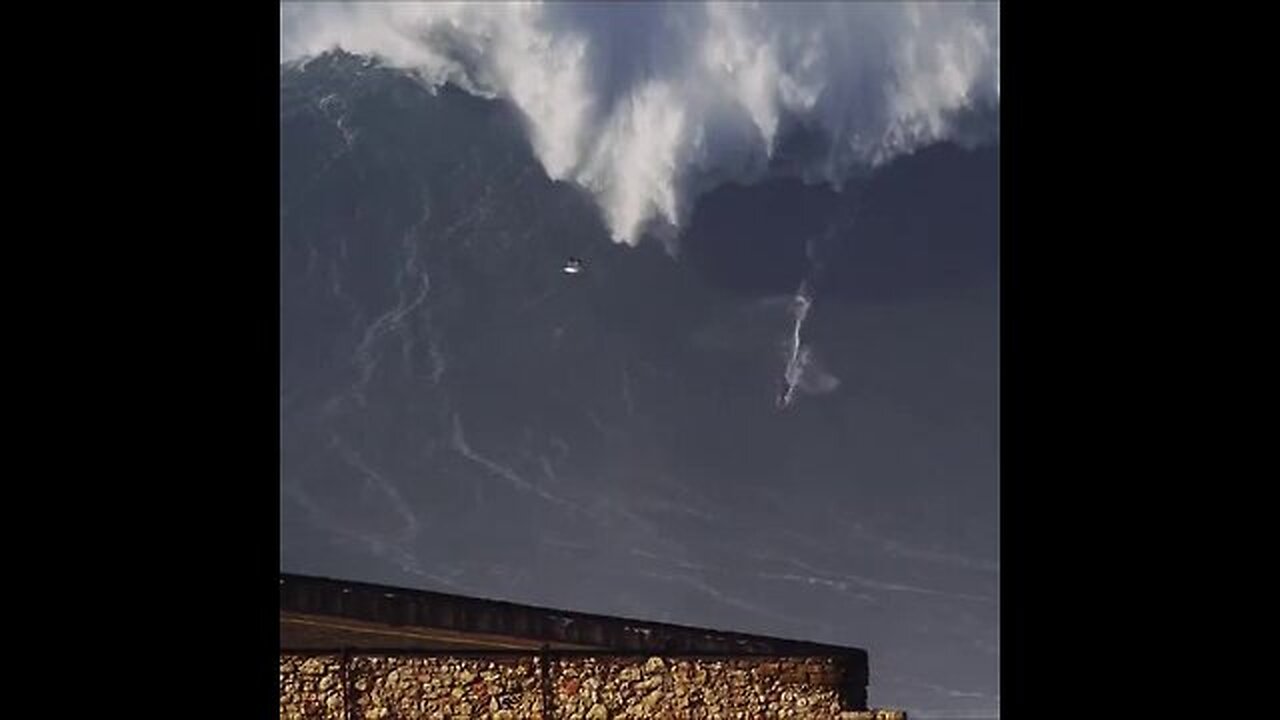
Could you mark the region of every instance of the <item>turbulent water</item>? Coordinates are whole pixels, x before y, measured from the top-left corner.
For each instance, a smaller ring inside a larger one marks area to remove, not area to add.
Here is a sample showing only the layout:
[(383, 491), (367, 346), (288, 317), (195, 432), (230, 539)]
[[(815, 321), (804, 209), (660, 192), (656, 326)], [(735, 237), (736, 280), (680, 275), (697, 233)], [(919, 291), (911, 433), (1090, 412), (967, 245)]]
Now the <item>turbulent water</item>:
[(646, 233), (684, 226), (700, 192), (728, 181), (757, 181), (771, 166), (839, 186), (849, 174), (941, 139), (987, 137), (998, 124), (1000, 23), (997, 2), (516, 2), (292, 2), (281, 4), (281, 59), (304, 58), (334, 47), (374, 55), (435, 85), (450, 82), (486, 97), (502, 98), (520, 111), (529, 142), (549, 177), (574, 183), (594, 196), (614, 240), (636, 245)]
[[(567, 608), (867, 647), (871, 653), (873, 703), (908, 708), (915, 717), (998, 716), (997, 329), (998, 149), (934, 145), (898, 159), (839, 192), (790, 180), (722, 186), (700, 196), (678, 238), (669, 243), (615, 244), (605, 212), (581, 186), (549, 180), (515, 107), (445, 85), (434, 91), (405, 73), (344, 52), (281, 66), (281, 318), (282, 566), (287, 570), (457, 592)], [(570, 255), (584, 259), (584, 273), (561, 272)]]

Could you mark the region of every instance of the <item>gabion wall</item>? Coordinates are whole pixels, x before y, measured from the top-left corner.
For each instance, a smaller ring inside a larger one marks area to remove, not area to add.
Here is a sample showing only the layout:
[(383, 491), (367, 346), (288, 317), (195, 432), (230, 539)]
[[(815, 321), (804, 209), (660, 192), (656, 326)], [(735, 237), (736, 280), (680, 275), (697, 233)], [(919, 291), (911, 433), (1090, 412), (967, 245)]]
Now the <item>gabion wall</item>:
[(280, 719), (373, 720), (387, 719), (482, 718), (489, 720), (605, 720), (627, 718), (663, 720), (788, 718), (824, 720), (905, 720), (904, 714), (894, 711), (853, 711), (840, 708), (840, 670), (830, 658), (774, 658), (762, 657), (684, 658), (593, 656), (552, 656), (543, 673), (543, 659), (533, 655), (475, 656), (354, 655), (346, 660), (345, 674), (341, 655), (282, 655), (280, 669)]

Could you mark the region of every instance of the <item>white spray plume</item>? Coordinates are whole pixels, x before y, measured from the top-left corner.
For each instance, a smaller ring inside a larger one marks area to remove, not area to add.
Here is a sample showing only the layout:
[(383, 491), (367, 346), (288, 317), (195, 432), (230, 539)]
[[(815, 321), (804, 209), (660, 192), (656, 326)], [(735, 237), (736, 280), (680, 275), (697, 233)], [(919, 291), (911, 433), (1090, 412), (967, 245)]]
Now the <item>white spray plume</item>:
[(819, 395), (832, 392), (839, 387), (839, 379), (825, 370), (818, 360), (811, 346), (803, 342), (803, 328), (814, 302), (814, 295), (808, 281), (803, 281), (792, 300), (793, 327), (785, 345), (786, 362), (783, 379), (784, 386), (777, 400), (778, 409), (784, 409), (793, 404), (797, 389), (812, 395)]
[(695, 195), (725, 181), (756, 181), (786, 154), (786, 140), (800, 130), (818, 141), (789, 163), (791, 172), (838, 184), (855, 169), (871, 167), (898, 154), (951, 135), (955, 119), (966, 111), (995, 109), (999, 102), (999, 5), (993, 2), (675, 3), (507, 3), (382, 2), (376, 3), (287, 3), (281, 5), (281, 60), (304, 58), (338, 47), (350, 52), (377, 56), (388, 65), (410, 70), (429, 84), (453, 83), (473, 93), (510, 100), (524, 115), (534, 150), (550, 178), (575, 182), (595, 195), (615, 239), (633, 245), (648, 231), (677, 229), (688, 216)]

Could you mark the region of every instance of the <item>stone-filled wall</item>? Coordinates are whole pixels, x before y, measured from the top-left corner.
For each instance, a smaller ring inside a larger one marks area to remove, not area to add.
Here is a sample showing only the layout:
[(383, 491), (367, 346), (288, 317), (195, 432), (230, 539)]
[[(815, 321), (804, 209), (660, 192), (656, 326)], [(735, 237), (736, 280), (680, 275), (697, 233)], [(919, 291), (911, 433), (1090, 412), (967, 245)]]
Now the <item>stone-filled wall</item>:
[(823, 720), (905, 720), (904, 714), (894, 711), (853, 711), (840, 708), (840, 669), (831, 658), (709, 657), (636, 657), (597, 655), (553, 656), (548, 663), (548, 672), (543, 674), (542, 658), (532, 655), (485, 656), (389, 655), (354, 655), (347, 659), (345, 684), (341, 655), (299, 655), (284, 653), (280, 662), (280, 716), (282, 720), (322, 719), (345, 720), (348, 701), (352, 704), (350, 718), (364, 720), (403, 718), (484, 718), (490, 720), (607, 720), (622, 718), (663, 720), (787, 718)]
[(354, 655), (348, 659), (347, 676), (348, 689), (344, 686), (340, 655), (303, 656), (283, 654), (281, 658), (281, 720), (323, 719), (344, 720), (348, 691), (352, 709), (350, 717), (371, 720), (386, 718), (491, 718), (495, 720), (517, 720), (543, 718), (541, 677), (537, 657), (380, 656)]
[(280, 719), (300, 720), (304, 718), (344, 718), (344, 690), (339, 656), (324, 656), (302, 657), (281, 654), (280, 663)]

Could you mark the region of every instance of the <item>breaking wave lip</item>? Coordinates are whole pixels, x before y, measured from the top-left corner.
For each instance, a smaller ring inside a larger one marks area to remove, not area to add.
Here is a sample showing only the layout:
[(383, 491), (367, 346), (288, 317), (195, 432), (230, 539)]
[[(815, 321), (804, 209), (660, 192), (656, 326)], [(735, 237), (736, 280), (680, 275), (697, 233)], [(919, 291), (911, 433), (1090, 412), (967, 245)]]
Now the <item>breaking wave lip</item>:
[(593, 194), (615, 241), (633, 245), (647, 235), (668, 241), (686, 221), (696, 196), (728, 181), (750, 183), (779, 172), (839, 186), (850, 176), (932, 142), (998, 134), (999, 76), (999, 4), (990, 2), (901, 3), (672, 3), (668, 4), (380, 2), (281, 4), (281, 61), (310, 57), (338, 47), (408, 71), (433, 88), (449, 82), (475, 94), (510, 101), (523, 115), (532, 147), (549, 177), (575, 183)]

